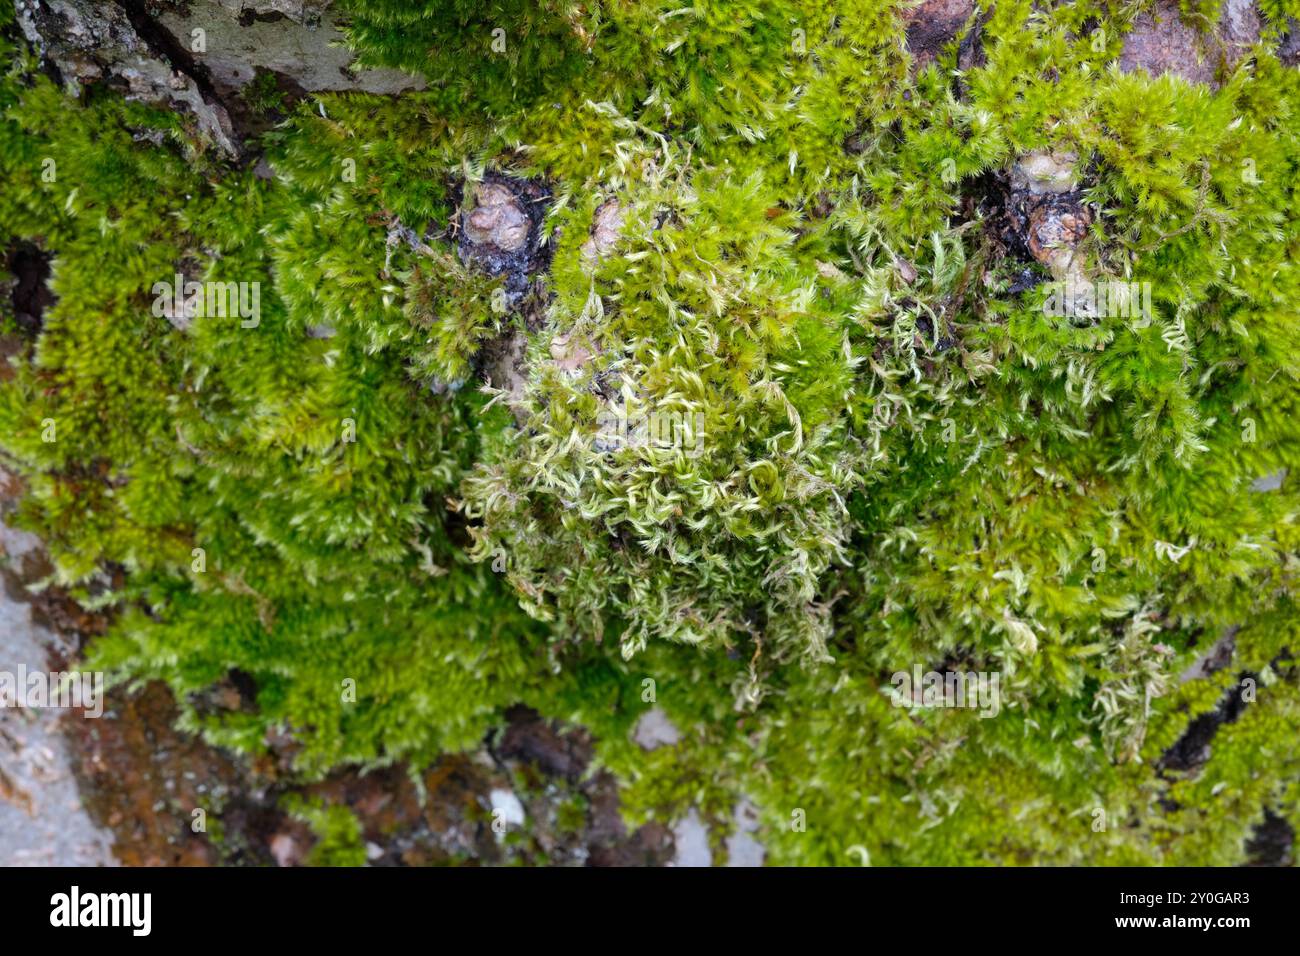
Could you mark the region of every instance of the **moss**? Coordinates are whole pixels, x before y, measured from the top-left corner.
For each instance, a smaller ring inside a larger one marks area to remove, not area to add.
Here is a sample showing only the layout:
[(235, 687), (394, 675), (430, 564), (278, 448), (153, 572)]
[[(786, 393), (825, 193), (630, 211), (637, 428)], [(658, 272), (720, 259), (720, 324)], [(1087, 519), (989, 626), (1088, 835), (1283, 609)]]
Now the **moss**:
[(309, 826), (317, 839), (304, 860), (309, 866), (354, 867), (366, 865), (366, 853), (359, 822), (348, 807), (340, 804), (326, 804), (318, 799), (313, 801), (298, 798), (290, 800), (286, 808), (296, 818)]
[[(350, 39), (365, 61), (423, 72), (431, 90), (391, 98), (332, 94), (302, 104), (265, 139), (273, 180), (220, 164), (182, 122), (99, 93), (73, 105), (9, 42), (13, 69), (0, 86), (0, 232), (52, 253), (54, 304), (30, 355), (0, 387), (3, 459), (30, 484), (20, 520), (48, 541), (62, 580), (120, 613), (90, 658), (125, 681), (158, 676), (179, 693), (188, 726), (230, 746), (257, 752), (272, 731), (295, 734), (301, 777), (475, 747), (515, 702), (590, 728), (632, 819), (671, 821), (695, 806), (721, 836), (741, 796), (760, 806), (770, 861), (817, 864), (1237, 863), (1266, 807), (1296, 825), (1294, 672), (1297, 425), (1298, 75), (1264, 51), (1214, 90), (1115, 69), (1130, 4), (1001, 2), (983, 23), (981, 65), (959, 64), (956, 43), (924, 70), (911, 70), (900, 4), (795, 2), (416, 5), (353, 1)], [(1092, 225), (1080, 248), (1092, 278), (1151, 284), (1151, 321), (1107, 313), (1078, 324), (1050, 319), (1042, 273), (995, 226), (1000, 190), (1020, 156), (1041, 149), (1074, 154)], [(518, 297), (461, 255), (458, 222), (476, 183), (507, 180), (538, 188), (538, 248)], [(151, 285), (180, 271), (193, 280), (260, 283), (259, 323), (199, 315), (184, 332), (151, 311)], [(897, 707), (890, 675), (914, 668), (999, 674), (1000, 712)], [(1160, 771), (1158, 762), (1245, 672), (1259, 674), (1256, 698), (1216, 733), (1208, 761), (1191, 773)], [(200, 713), (192, 699), (235, 667), (254, 678), (256, 709)], [(1232, 669), (1181, 682), (1187, 668), (1227, 626), (1240, 626)], [(629, 732), (653, 703), (682, 731), (679, 743), (645, 753)], [(506, 341), (519, 344), (513, 384), (484, 374)], [(1281, 489), (1254, 493), (1252, 481), (1286, 468)], [(100, 570), (126, 568), (122, 589), (105, 594)], [(163, 149), (135, 136), (160, 129)]]
[(280, 89), (275, 73), (268, 71), (260, 71), (238, 92), (249, 110), (256, 114), (283, 114), (286, 109), (285, 93)]

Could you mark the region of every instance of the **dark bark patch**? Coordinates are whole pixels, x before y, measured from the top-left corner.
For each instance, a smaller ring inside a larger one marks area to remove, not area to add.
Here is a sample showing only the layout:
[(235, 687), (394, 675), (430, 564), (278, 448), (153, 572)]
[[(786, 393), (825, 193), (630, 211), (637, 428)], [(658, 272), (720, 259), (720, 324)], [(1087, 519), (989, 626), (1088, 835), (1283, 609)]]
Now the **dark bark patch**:
[(974, 0), (925, 0), (920, 5), (905, 13), (907, 47), (912, 55), (915, 70), (923, 69), (939, 57), (945, 45), (955, 40), (975, 9)]
[(1266, 809), (1263, 821), (1256, 827), (1246, 845), (1247, 866), (1263, 866), (1286, 867), (1292, 865), (1295, 834), (1293, 827), (1286, 819), (1276, 814), (1270, 809)]
[(574, 730), (562, 733), (552, 724), (544, 720), (533, 710), (520, 706), (506, 712), (507, 726), (495, 748), (496, 756), (505, 761), (513, 761), (534, 767), (547, 776), (562, 777), (572, 782), (578, 781), (584, 773), (593, 753), (591, 740), (584, 731)]
[(51, 273), (52, 256), (31, 242), (18, 242), (10, 250), (6, 258), (6, 268), (13, 277), (11, 293), (11, 302), (15, 321), (20, 332), (30, 338), (35, 338), (42, 330), (45, 311), (55, 303), (56, 299), (48, 284)]
[(523, 300), (529, 291), (531, 275), (546, 266), (550, 250), (542, 245), (542, 224), (551, 193), (544, 184), (488, 171), (481, 182), (469, 186), (470, 199), (457, 213), (452, 225), (458, 237), (458, 250), (462, 261), (494, 277), (503, 277), (507, 308), (513, 308)]
[(1197, 717), (1191, 721), (1183, 734), (1161, 757), (1156, 764), (1157, 771), (1191, 772), (1200, 769), (1212, 756), (1212, 740), (1222, 726), (1237, 721), (1247, 706), (1242, 693), (1240, 683), (1248, 677), (1258, 682), (1258, 676), (1244, 671), (1238, 683), (1228, 689), (1215, 710)]
[(1177, 0), (1158, 0), (1153, 9), (1145, 11), (1138, 16), (1125, 40), (1119, 61), (1122, 72), (1144, 70), (1154, 76), (1175, 74), (1193, 83), (1216, 85), (1219, 69), (1232, 69), (1261, 37), (1262, 22), (1253, 0), (1225, 0), (1218, 24), (1198, 24), (1182, 18)]
[(1280, 60), (1285, 65), (1292, 67), (1300, 66), (1300, 22), (1291, 17), (1288, 21), (1288, 30), (1283, 36), (1277, 52)]

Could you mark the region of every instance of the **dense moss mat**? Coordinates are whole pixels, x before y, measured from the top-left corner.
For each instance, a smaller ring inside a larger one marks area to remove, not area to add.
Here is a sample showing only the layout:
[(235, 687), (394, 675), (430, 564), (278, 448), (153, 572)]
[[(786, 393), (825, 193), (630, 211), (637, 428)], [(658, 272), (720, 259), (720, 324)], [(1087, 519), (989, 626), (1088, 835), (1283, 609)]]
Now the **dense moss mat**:
[[(591, 3), (352, 0), (349, 39), (366, 62), (425, 74), (430, 91), (390, 98), (338, 94), (308, 101), (262, 141), (274, 178), (226, 165), (178, 119), (94, 89), (72, 102), (11, 39), (0, 97), (0, 235), (52, 254), (54, 304), (0, 386), (3, 461), (29, 482), (20, 519), (49, 543), (62, 584), (119, 617), (88, 659), (124, 681), (161, 677), (178, 693), (189, 725), (221, 743), (256, 752), (273, 730), (295, 734), (305, 777), (348, 763), (418, 762), (477, 743), (513, 702), (590, 727), (634, 817), (672, 819), (697, 805), (721, 837), (742, 794), (760, 806), (770, 861), (812, 864), (1236, 864), (1266, 810), (1300, 825), (1300, 674), (1294, 666), (1300, 413), (1300, 76), (1261, 45), (1213, 89), (1114, 68), (1137, 3), (1001, 1), (982, 24), (982, 57), (959, 72), (956, 41), (924, 70), (911, 69), (900, 5), (879, 0)], [(1154, 315), (1069, 323), (1044, 314), (1048, 291), (988, 224), (990, 196), (1019, 156), (1044, 149), (1076, 153), (1092, 221), (1083, 246), (1092, 276), (1150, 284)], [(457, 255), (463, 203), (491, 176), (544, 186), (544, 260), (522, 300)], [(153, 310), (155, 284), (181, 272), (210, 282), (260, 282), (260, 321), (201, 315), (184, 332)], [(1001, 709), (899, 707), (891, 675), (914, 669), (998, 673)], [(611, 414), (649, 412), (686, 424), (670, 446), (602, 442)], [(653, 699), (683, 731), (680, 743), (645, 754), (628, 734)], [(508, 392), (480, 389), (487, 351), (520, 342), (522, 382)], [(253, 679), (257, 707), (221, 711), (204, 693), (234, 669)], [(584, 246), (610, 200), (618, 203), (618, 241), (595, 256)], [(1228, 628), (1236, 628), (1231, 666), (1184, 673)], [(1271, 492), (1251, 484), (1283, 468), (1290, 476)], [(1298, 5), (1272, 0), (1276, 24)]]

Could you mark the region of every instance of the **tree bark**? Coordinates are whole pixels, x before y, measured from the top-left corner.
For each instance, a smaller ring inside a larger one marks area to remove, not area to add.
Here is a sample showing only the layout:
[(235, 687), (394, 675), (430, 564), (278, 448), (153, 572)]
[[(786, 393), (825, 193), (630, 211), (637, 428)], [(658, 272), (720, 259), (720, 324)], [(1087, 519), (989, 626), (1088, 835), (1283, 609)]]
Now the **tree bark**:
[(230, 158), (245, 159), (248, 139), (267, 124), (240, 95), (256, 80), (269, 81), (290, 101), (312, 92), (354, 90), (388, 95), (424, 87), (422, 80), (392, 69), (354, 70), (353, 56), (343, 45), (338, 13), (327, 0), (164, 0), (16, 0), (17, 20), (26, 38), (74, 94), (87, 83), (105, 83), (121, 89), (129, 98), (177, 110), (193, 117), (200, 131)]

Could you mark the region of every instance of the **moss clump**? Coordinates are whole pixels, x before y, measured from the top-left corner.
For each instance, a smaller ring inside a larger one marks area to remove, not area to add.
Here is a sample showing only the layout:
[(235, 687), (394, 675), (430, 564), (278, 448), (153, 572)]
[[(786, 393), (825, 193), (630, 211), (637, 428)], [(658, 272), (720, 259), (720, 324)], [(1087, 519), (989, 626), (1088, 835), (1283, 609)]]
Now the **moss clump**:
[[(430, 93), (320, 96), (263, 140), (274, 179), (220, 165), (183, 122), (97, 92), (74, 109), (13, 42), (0, 98), (0, 232), (52, 254), (55, 303), (0, 391), (4, 461), (29, 481), (21, 519), (50, 543), (61, 581), (121, 613), (91, 657), (120, 678), (162, 677), (184, 701), (237, 667), (256, 681), (256, 709), (184, 718), (214, 740), (256, 752), (272, 730), (296, 735), (302, 776), (473, 747), (515, 702), (589, 727), (633, 817), (671, 820), (693, 806), (721, 832), (742, 796), (759, 806), (770, 860), (808, 864), (1235, 863), (1266, 810), (1296, 825), (1300, 678), (1290, 660), (1296, 646), (1297, 259), (1300, 248), (1300, 76), (1261, 46), (1214, 89), (1115, 67), (1132, 4), (1003, 2), (979, 23), (980, 57), (962, 62), (959, 36), (922, 69), (908, 56), (903, 4), (751, 0), (694, 4), (352, 3), (351, 41), (365, 61), (424, 73)], [(1106, 287), (1135, 285), (1151, 310), (1097, 309), (1076, 322), (1050, 315), (1051, 276), (993, 224), (1018, 163), (1043, 152), (1076, 157), (1079, 275)], [(515, 271), (485, 268), (458, 232), (489, 184), (529, 190), (528, 256)], [(259, 323), (200, 315), (183, 331), (150, 311), (151, 285), (180, 271), (193, 280), (260, 283)], [(998, 708), (905, 706), (893, 676), (914, 671), (998, 675)], [(1238, 698), (1206, 757), (1178, 769), (1161, 759), (1228, 695)], [(682, 730), (680, 742), (646, 753), (629, 731), (653, 702)], [(1236, 628), (1229, 667), (1189, 669), (1228, 628)], [(125, 588), (105, 592), (100, 569), (125, 566)], [(1280, 488), (1253, 491), (1258, 478), (1286, 470)], [(1291, 4), (1263, 5), (1275, 25)], [(162, 149), (135, 135), (161, 129)]]
[(336, 804), (327, 804), (320, 800), (311, 801), (300, 799), (290, 800), (286, 809), (301, 822), (308, 825), (317, 839), (306, 857), (305, 864), (313, 866), (349, 867), (365, 866), (366, 862), (366, 851), (359, 822), (347, 806)]

